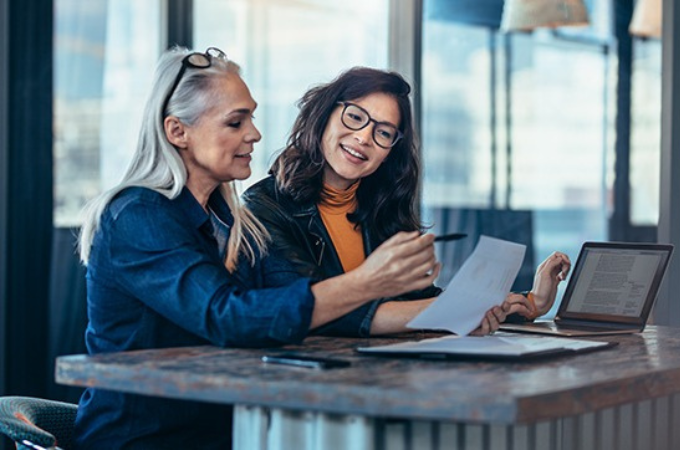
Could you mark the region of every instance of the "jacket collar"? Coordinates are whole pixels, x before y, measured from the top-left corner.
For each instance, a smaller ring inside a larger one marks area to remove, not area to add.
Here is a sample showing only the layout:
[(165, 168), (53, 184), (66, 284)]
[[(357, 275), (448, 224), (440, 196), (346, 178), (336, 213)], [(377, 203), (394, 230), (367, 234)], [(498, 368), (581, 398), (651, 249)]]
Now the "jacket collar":
[[(286, 194), (282, 194), (276, 189), (277, 202), (285, 201), (290, 212), (291, 216), (300, 221), (300, 224), (312, 234), (319, 237), (323, 237), (328, 242), (332, 242), (321, 219), (317, 205), (313, 202), (309, 201), (305, 202), (299, 202), (293, 201), (290, 197), (286, 196), (284, 200), (279, 197)], [(362, 222), (361, 227), (365, 254), (368, 255), (374, 251), (376, 246), (369, 229)], [(335, 256), (339, 265), (339, 258), (334, 248), (330, 250)]]
[[(205, 224), (209, 220), (209, 216), (186, 186), (182, 190), (178, 197), (174, 200), (182, 210), (186, 212), (186, 217), (192, 227), (199, 228)], [(208, 201), (210, 207), (222, 221), (229, 225), (233, 225), (233, 216), (227, 204), (217, 188), (211, 195)]]

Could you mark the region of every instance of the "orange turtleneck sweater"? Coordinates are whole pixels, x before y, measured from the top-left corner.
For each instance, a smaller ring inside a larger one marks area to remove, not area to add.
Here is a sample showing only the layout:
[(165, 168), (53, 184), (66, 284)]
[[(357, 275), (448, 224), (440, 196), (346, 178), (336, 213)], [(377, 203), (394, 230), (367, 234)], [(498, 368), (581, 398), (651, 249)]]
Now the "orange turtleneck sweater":
[(362, 264), (366, 257), (364, 251), (363, 237), (360, 228), (348, 220), (347, 215), (355, 210), (357, 205), (356, 194), (360, 182), (356, 182), (346, 190), (336, 189), (324, 183), (321, 195), (321, 200), (318, 207), (322, 220), (331, 238), (334, 247), (338, 255), (345, 272), (352, 270)]

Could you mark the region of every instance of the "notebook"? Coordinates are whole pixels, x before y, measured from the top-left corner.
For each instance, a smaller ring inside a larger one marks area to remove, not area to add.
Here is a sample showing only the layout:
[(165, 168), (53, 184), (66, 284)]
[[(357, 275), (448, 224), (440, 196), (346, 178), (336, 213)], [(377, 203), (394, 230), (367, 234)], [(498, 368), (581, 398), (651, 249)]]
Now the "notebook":
[(480, 337), (451, 335), (443, 337), (413, 341), (409, 341), (386, 345), (356, 348), (356, 352), (381, 356), (398, 356), (434, 359), (510, 360), (522, 361), (555, 356), (570, 355), (604, 349), (616, 345), (616, 343), (548, 336), (523, 335), (499, 332), (491, 336)]
[(517, 324), (507, 323), (501, 324), (500, 330), (515, 332), (536, 333), (570, 337), (615, 334), (624, 334), (641, 332), (646, 324), (673, 251), (672, 244), (652, 244), (609, 242), (585, 242), (582, 247), (574, 267), (558, 311), (554, 320)]

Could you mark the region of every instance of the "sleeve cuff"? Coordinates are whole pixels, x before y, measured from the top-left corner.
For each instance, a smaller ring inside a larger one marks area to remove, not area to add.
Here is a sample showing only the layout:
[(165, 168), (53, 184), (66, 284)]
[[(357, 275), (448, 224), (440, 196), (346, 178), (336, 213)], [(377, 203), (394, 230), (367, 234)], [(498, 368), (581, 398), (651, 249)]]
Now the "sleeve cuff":
[[(308, 334), (315, 302), (311, 289), (311, 280), (307, 278), (303, 278), (296, 281), (287, 287), (290, 291), (279, 307), (279, 310), (273, 323), (269, 334), (272, 339), (289, 344), (297, 344), (302, 342)], [(299, 302), (293, 302), (289, 300), (292, 298), (298, 298)]]
[(370, 337), (371, 325), (378, 308), (384, 301), (380, 300), (375, 300), (377, 301), (373, 301), (369, 304), (369, 308), (366, 313), (366, 314), (360, 324), (358, 332), (359, 337)]

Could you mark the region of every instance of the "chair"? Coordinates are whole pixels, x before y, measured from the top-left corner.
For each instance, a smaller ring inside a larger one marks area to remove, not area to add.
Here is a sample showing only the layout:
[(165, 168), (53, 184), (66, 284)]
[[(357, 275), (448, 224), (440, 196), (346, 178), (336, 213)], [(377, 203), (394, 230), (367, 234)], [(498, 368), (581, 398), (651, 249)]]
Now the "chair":
[(77, 405), (50, 400), (28, 397), (7, 396), (0, 398), (0, 435), (5, 435), (15, 443), (18, 450), (38, 449), (59, 450), (65, 450), (71, 447), (72, 443), (73, 431), (76, 415)]

